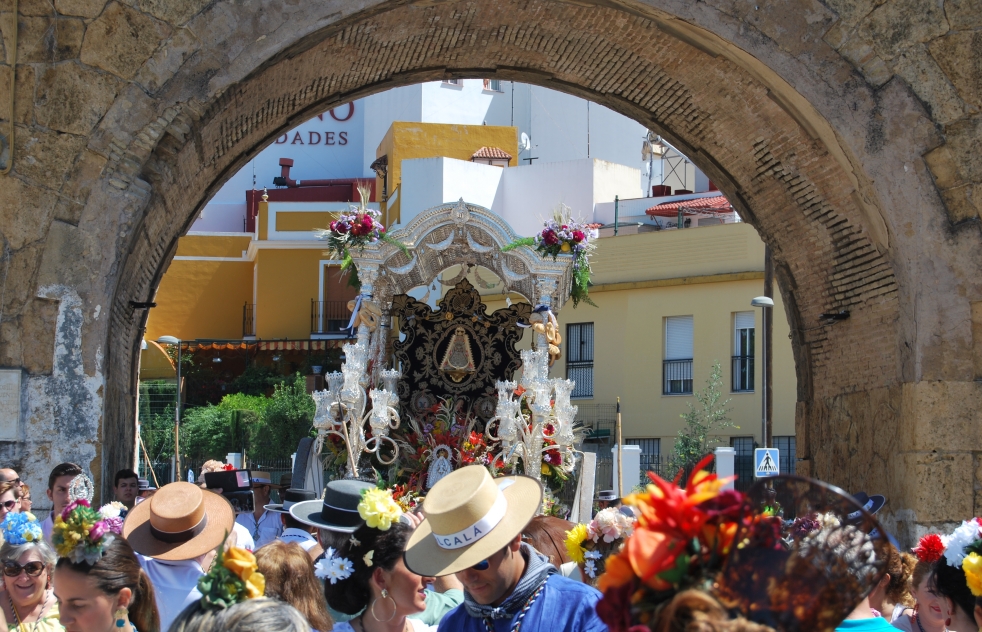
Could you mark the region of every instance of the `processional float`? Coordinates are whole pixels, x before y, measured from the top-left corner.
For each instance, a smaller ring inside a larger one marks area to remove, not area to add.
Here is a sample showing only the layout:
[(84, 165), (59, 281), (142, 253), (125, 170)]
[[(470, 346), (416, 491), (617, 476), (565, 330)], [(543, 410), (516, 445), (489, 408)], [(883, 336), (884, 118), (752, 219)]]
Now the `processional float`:
[[(457, 265), (488, 268), (499, 276), (505, 292), (517, 292), (536, 306), (529, 323), (519, 325), (533, 328), (535, 349), (521, 351), (523, 374), (520, 381), (497, 381), (497, 406), (484, 431), (486, 439), (494, 446), (494, 466), (515, 472), (520, 460), (525, 474), (541, 480), (542, 460), (548, 450), (553, 466), (571, 474), (574, 464), (574, 420), (578, 409), (569, 402), (575, 383), (567, 379), (549, 378), (549, 366), (559, 353), (555, 314), (575, 290), (587, 260), (557, 244), (544, 244), (540, 238), (520, 239), (502, 218), (482, 207), (460, 201), (423, 211), (403, 228), (386, 235), (377, 214), (364, 204), (323, 232), (336, 256), (354, 268), (361, 286), (359, 295), (349, 306), (353, 312), (350, 325), (357, 330), (356, 342), (343, 345), (342, 371), (326, 375), (326, 389), (312, 393), (316, 404), (314, 425), (318, 432), (313, 451), (320, 456), (326, 440), (342, 446), (346, 454), (346, 477), (354, 478), (365, 475), (358, 465), (363, 454), (374, 455), (383, 466), (398, 460), (400, 445), (389, 433), (401, 426), (398, 382), (403, 377), (397, 367), (384, 368), (394, 298), (418, 287), (428, 287), (447, 269)], [(456, 380), (467, 370), (461, 365)]]

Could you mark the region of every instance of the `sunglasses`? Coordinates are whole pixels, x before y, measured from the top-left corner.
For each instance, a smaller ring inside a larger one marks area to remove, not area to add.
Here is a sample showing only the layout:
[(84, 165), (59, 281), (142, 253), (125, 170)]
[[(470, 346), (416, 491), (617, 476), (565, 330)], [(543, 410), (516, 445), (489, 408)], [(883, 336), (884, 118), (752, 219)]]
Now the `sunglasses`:
[(18, 501), (16, 500), (8, 500), (0, 504), (1, 505), (8, 511), (10, 511), (17, 505)]
[(22, 566), (14, 562), (4, 562), (3, 573), (5, 576), (13, 578), (19, 576), (22, 571), (26, 573), (30, 577), (36, 577), (40, 575), (45, 568), (45, 564), (37, 561), (33, 561)]
[(490, 566), (490, 559), (486, 559), (472, 566), (470, 570), (479, 571), (486, 571)]

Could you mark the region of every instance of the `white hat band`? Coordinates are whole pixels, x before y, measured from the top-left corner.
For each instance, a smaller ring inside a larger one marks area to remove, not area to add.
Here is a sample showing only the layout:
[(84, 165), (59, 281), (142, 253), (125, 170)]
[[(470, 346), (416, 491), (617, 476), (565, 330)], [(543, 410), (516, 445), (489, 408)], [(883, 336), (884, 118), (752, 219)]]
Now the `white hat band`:
[(434, 533), (434, 537), (438, 545), (442, 548), (448, 550), (458, 549), (472, 544), (486, 535), (500, 522), (507, 512), (507, 501), (499, 488), (497, 498), (485, 516), (473, 524), (455, 533), (443, 535)]
[[(846, 519), (853, 520), (859, 518), (861, 514), (861, 511), (856, 511), (848, 514)], [(870, 511), (873, 506), (873, 499), (869, 499), (863, 507), (866, 511)]]

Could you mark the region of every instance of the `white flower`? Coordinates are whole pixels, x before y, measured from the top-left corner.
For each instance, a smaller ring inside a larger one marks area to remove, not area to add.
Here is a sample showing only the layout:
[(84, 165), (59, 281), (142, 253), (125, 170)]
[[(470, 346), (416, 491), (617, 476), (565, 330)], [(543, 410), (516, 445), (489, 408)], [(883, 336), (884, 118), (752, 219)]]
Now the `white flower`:
[(941, 538), (946, 546), (944, 554), (948, 565), (954, 567), (961, 567), (963, 561), (966, 556), (965, 548), (980, 537), (979, 530), (979, 525), (975, 518), (964, 522), (949, 536)]
[(587, 559), (584, 564), (584, 572), (592, 579), (596, 577), (596, 568), (594, 560), (590, 559)]
[(122, 510), (126, 508), (123, 504), (117, 501), (112, 502), (104, 505), (98, 510), (102, 517), (108, 519), (120, 517)]
[(319, 578), (329, 582), (333, 585), (338, 581), (342, 581), (348, 578), (353, 573), (354, 569), (352, 564), (348, 559), (340, 557), (333, 557), (329, 558), (325, 557), (318, 562), (315, 568), (315, 575)]
[(817, 514), (815, 518), (820, 525), (820, 529), (834, 529), (839, 527), (841, 523), (837, 517), (831, 512)]

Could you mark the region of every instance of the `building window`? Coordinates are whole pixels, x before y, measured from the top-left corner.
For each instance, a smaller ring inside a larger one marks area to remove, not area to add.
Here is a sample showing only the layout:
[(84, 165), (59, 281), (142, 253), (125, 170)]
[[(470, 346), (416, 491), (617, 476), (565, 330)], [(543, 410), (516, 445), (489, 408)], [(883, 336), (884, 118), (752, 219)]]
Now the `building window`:
[(641, 449), (641, 468), (645, 471), (653, 471), (660, 474), (662, 464), (660, 458), (660, 438), (629, 438), (624, 440), (626, 445), (638, 445)]
[(593, 323), (567, 324), (566, 343), (567, 347), (566, 378), (575, 381), (575, 386), (571, 398), (584, 398), (593, 397), (594, 327)]
[(457, 86), (462, 86), (463, 84), (463, 80), (458, 78), (454, 78), (456, 79), (447, 79), (443, 80), (444, 85), (445, 84)]
[(751, 436), (745, 437), (731, 437), (730, 444), (734, 449), (735, 453), (734, 457), (734, 472), (737, 477), (735, 484), (736, 489), (740, 491), (746, 491), (754, 482), (754, 450), (756, 446), (755, 439)]
[(677, 316), (665, 318), (665, 356), (663, 366), (663, 394), (691, 394), (693, 387), (692, 373), (693, 367), (693, 316)]
[(790, 436), (773, 436), (773, 447), (779, 448), (779, 462), (780, 474), (796, 474), (796, 437), (792, 435)]
[(490, 91), (499, 92), (503, 92), (501, 88), (501, 81), (496, 79), (484, 79), (484, 89)]
[(734, 314), (734, 354), (732, 358), (732, 392), (750, 392), (754, 390), (755, 317), (754, 312), (739, 312)]

